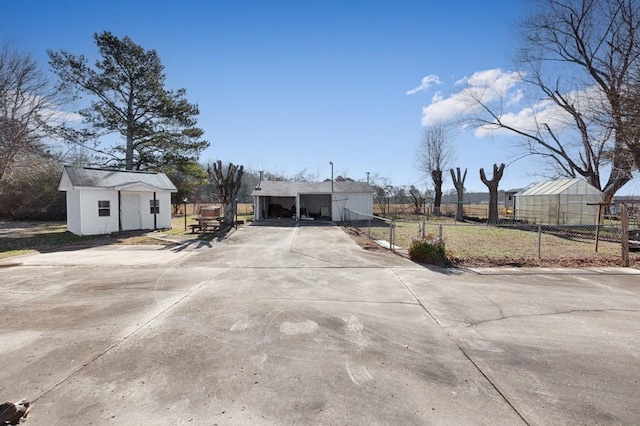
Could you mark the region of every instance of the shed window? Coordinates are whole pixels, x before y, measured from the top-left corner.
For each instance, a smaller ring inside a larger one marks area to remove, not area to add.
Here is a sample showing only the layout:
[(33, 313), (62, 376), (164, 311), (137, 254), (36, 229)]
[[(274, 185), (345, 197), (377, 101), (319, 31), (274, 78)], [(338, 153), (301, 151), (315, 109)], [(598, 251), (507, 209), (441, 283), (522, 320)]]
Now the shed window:
[(98, 201), (98, 215), (101, 216), (110, 216), (110, 201), (108, 200), (100, 200), (102, 201)]
[(155, 199), (157, 200), (150, 200), (150, 214), (158, 214), (160, 213), (159, 208), (159, 200)]

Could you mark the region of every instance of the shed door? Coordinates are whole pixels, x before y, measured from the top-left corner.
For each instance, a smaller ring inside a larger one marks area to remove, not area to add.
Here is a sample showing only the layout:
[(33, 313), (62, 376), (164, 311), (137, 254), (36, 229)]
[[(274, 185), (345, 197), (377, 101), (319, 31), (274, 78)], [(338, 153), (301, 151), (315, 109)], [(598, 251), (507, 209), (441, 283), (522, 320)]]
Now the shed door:
[(140, 200), (138, 195), (122, 194), (121, 199), (121, 214), (122, 230), (136, 230), (141, 229)]

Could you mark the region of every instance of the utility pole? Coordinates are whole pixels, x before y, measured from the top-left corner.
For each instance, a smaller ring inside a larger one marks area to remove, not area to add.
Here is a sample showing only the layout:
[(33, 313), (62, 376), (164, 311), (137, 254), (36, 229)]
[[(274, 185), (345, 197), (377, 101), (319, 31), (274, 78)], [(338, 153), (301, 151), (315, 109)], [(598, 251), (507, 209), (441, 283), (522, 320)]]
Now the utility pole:
[(334, 180), (334, 176), (333, 163), (331, 160), (329, 163), (331, 166), (331, 191), (334, 192), (334, 186), (333, 184)]

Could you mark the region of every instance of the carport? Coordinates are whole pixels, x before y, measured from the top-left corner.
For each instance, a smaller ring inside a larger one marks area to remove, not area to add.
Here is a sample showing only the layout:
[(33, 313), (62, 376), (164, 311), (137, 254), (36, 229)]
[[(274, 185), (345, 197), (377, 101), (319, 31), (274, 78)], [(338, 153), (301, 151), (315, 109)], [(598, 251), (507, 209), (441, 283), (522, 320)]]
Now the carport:
[(278, 181), (264, 181), (259, 184), (252, 193), (254, 200), (254, 220), (293, 218), (297, 220), (323, 220), (342, 221), (346, 208), (365, 214), (373, 214), (373, 196), (375, 191), (369, 184), (361, 182), (300, 182)]

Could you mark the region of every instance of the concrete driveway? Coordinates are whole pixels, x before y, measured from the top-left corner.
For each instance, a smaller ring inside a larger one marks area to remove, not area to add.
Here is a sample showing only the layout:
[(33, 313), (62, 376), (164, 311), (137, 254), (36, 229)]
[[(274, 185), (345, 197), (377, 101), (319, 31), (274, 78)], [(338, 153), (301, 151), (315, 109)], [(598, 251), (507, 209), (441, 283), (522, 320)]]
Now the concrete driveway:
[(445, 271), (425, 268), (388, 253), (371, 253), (359, 248), (339, 227), (299, 227), (247, 226), (219, 243), (194, 242), (177, 247), (135, 246), (103, 247), (12, 258), (1, 263), (19, 265), (0, 268), (0, 400), (34, 400), (28, 425), (111, 424), (132, 425), (357, 424), (640, 424), (640, 271), (633, 269), (530, 270), (520, 269)]

